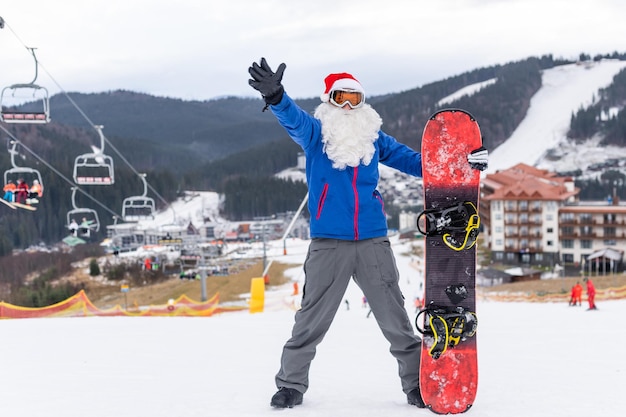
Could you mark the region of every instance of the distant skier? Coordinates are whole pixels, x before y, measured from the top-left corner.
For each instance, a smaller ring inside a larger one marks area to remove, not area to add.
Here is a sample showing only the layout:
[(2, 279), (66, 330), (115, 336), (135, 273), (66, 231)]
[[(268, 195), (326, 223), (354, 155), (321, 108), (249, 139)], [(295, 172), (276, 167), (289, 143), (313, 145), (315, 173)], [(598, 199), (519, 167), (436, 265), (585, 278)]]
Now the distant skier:
[(578, 304), (580, 307), (582, 304), (582, 295), (583, 289), (582, 285), (578, 282), (572, 288), (571, 292), (571, 296), (569, 304), (571, 306), (575, 306)]
[(591, 279), (589, 278), (585, 278), (587, 290), (587, 294), (589, 306), (588, 310), (596, 310), (597, 308), (595, 304), (595, 298), (596, 292), (595, 287)]

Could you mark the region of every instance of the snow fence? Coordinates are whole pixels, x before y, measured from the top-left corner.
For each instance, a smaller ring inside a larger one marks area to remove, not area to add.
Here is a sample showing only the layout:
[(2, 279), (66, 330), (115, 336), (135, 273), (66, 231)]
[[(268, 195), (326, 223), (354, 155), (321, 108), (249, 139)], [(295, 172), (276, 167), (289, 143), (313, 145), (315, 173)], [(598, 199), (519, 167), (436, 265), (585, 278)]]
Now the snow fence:
[(83, 290), (62, 302), (50, 306), (35, 308), (17, 306), (4, 302), (0, 302), (0, 319), (23, 318), (68, 317), (113, 316), (135, 316), (139, 317), (160, 316), (185, 316), (206, 317), (229, 311), (240, 311), (248, 307), (223, 307), (219, 305), (219, 294), (215, 294), (212, 298), (204, 302), (194, 301), (183, 295), (165, 305), (152, 305), (147, 307), (131, 308), (125, 309), (118, 305), (109, 309), (99, 309), (91, 302)]

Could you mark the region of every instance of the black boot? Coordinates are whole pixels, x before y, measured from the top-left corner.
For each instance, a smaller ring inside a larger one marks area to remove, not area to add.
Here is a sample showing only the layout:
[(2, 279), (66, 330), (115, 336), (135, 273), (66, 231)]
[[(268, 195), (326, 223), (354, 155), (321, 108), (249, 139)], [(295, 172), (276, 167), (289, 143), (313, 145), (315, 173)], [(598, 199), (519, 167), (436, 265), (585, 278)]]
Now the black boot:
[(420, 390), (419, 387), (417, 388), (412, 390), (407, 394), (407, 398), (408, 404), (413, 405), (419, 408), (425, 408), (425, 405), (421, 396)]
[(271, 400), (271, 406), (277, 408), (291, 408), (297, 405), (302, 404), (303, 400), (303, 394), (298, 391), (294, 389), (290, 388), (281, 387), (274, 395)]

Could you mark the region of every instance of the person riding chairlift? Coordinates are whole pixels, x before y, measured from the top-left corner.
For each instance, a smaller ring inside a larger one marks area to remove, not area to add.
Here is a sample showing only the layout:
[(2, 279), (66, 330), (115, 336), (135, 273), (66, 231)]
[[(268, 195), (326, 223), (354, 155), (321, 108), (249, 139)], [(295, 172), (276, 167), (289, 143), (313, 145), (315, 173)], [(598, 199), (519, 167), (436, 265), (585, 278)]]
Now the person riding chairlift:
[(32, 204), (38, 203), (43, 194), (43, 190), (42, 186), (36, 178), (34, 181), (33, 179), (33, 184), (29, 191), (29, 197), (26, 201), (27, 203)]
[(22, 204), (26, 203), (29, 195), (29, 187), (27, 183), (21, 178), (17, 180), (17, 186), (15, 198), (15, 202)]

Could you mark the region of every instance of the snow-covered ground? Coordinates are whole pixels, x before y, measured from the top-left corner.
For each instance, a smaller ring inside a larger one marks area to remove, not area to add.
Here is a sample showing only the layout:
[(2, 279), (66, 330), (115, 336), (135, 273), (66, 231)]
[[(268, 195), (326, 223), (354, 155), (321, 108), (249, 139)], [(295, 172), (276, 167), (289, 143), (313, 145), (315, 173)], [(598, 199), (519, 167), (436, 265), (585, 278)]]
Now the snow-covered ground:
[[(586, 170), (589, 165), (611, 158), (626, 157), (626, 149), (613, 147), (597, 148), (597, 141), (591, 141), (587, 144), (579, 147), (569, 145), (566, 136), (572, 114), (581, 108), (589, 106), (598, 95), (598, 90), (611, 84), (613, 77), (626, 66), (626, 61), (604, 60), (599, 62), (558, 66), (543, 72), (541, 88), (531, 100), (530, 107), (525, 118), (507, 141), (495, 149), (491, 151), (488, 172), (493, 172), (511, 167), (520, 162), (545, 169), (563, 171)], [(549, 149), (568, 147), (567, 158), (560, 161), (553, 161), (543, 158)], [(589, 155), (590, 148), (596, 152), (594, 156)]]
[[(396, 364), (376, 323), (361, 306), (362, 293), (352, 284), (346, 294), (352, 308), (341, 307), (325, 340), (319, 347), (311, 369), (311, 384), (302, 405), (282, 412), (271, 409), (268, 402), (275, 391), (274, 376), (278, 368), (282, 345), (289, 338), (294, 312), (291, 306), (291, 285), (267, 290), (266, 312), (255, 314), (240, 311), (207, 318), (168, 317), (32, 319), (0, 320), (0, 415), (15, 417), (65, 416), (73, 417), (272, 416), (280, 415), (311, 416), (399, 417), (435, 414), (407, 405), (397, 375)], [(597, 312), (561, 304), (478, 302), (479, 389), (475, 405), (464, 415), (486, 417), (615, 417), (623, 415), (626, 404), (623, 394), (626, 358), (621, 352), (626, 340), (617, 319), (626, 307), (626, 301), (600, 302)], [(409, 254), (409, 243), (393, 242), (409, 314), (414, 317), (412, 298), (420, 294), (420, 274)], [(285, 262), (303, 262), (308, 241), (288, 240), (287, 255), (282, 255), (282, 242), (272, 242), (270, 256)], [(303, 281), (301, 267), (290, 270), (294, 280)]]

